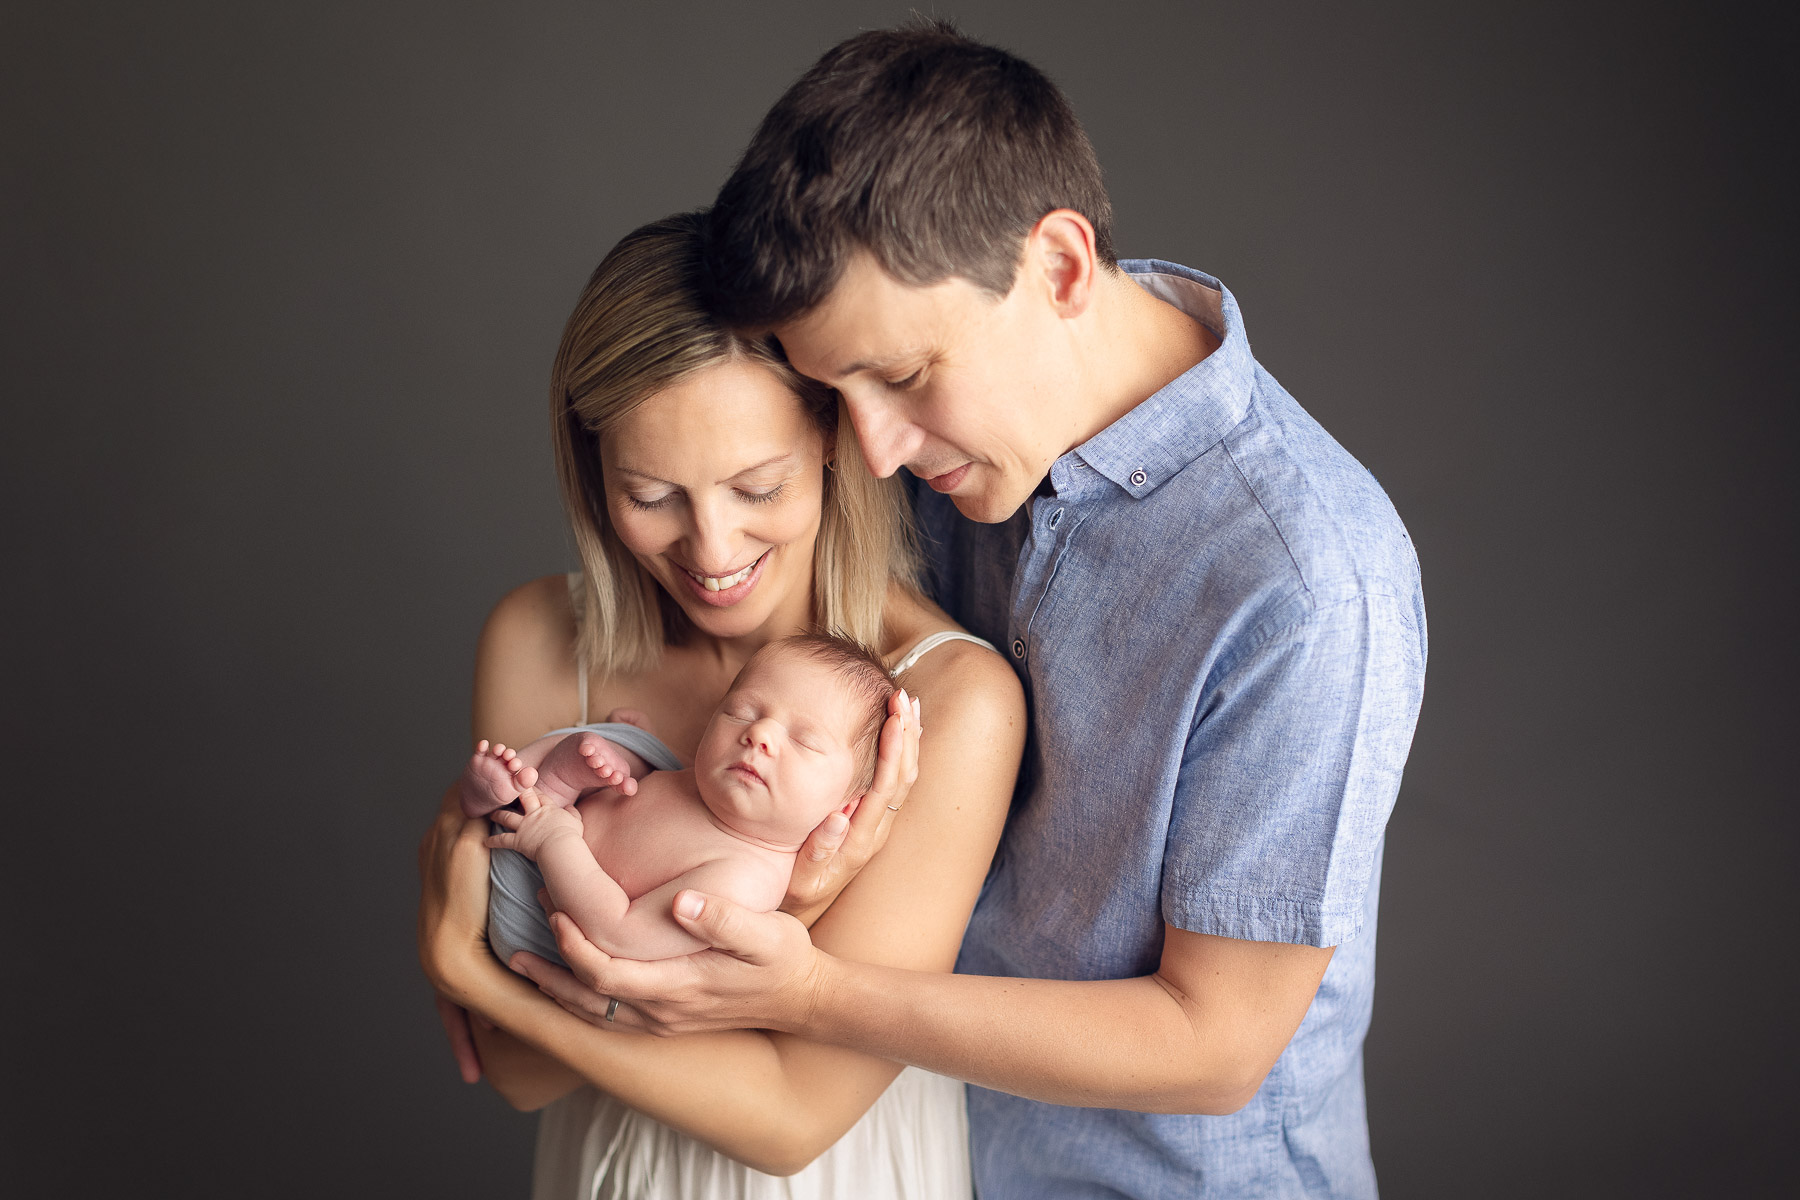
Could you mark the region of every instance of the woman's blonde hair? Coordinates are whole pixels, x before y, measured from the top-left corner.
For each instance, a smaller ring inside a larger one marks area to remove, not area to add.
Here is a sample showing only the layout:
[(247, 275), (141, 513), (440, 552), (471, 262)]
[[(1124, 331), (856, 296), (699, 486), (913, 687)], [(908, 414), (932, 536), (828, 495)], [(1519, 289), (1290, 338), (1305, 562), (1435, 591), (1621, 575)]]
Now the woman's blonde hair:
[(692, 628), (686, 616), (625, 547), (609, 520), (599, 446), (605, 432), (654, 395), (704, 367), (745, 360), (762, 365), (791, 390), (832, 451), (824, 483), (821, 523), (814, 550), (814, 623), (818, 630), (879, 646), (884, 602), (890, 582), (917, 587), (918, 562), (905, 494), (897, 478), (877, 480), (868, 471), (835, 392), (793, 371), (771, 338), (748, 338), (723, 327), (705, 311), (697, 286), (704, 213), (685, 213), (646, 225), (623, 238), (598, 265), (566, 326), (554, 365), (551, 387), (552, 434), (562, 497), (583, 567), (576, 652), (598, 678), (635, 674), (655, 666), (665, 645), (683, 640)]

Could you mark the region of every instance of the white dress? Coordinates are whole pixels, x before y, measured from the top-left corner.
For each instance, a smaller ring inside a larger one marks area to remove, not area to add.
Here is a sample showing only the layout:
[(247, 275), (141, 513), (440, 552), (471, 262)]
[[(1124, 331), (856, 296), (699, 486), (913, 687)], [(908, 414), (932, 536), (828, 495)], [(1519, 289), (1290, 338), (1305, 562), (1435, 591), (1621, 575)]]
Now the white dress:
[[(534, 1164), (532, 1200), (955, 1200), (972, 1196), (965, 1091), (962, 1082), (908, 1066), (845, 1135), (819, 1158), (793, 1176), (779, 1177), (756, 1171), (588, 1086), (551, 1104), (541, 1112)], [(992, 645), (970, 635), (945, 631), (922, 639), (891, 672), (898, 676), (931, 649), (953, 639)], [(586, 716), (586, 679), (583, 671), (581, 705)]]

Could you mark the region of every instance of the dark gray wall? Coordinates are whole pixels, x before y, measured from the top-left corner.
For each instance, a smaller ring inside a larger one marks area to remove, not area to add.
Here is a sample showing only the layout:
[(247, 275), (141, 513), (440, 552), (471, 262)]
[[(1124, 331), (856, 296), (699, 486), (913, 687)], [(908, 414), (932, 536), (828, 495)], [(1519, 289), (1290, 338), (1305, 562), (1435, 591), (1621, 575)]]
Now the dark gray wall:
[[(903, 16), (901, 5), (64, 4), (0, 16), (6, 658), (4, 727), (13, 757), (8, 889), (5, 1175), (43, 1194), (520, 1195), (532, 1122), (455, 1079), (412, 954), (413, 844), (465, 749), (467, 680), (477, 624), (505, 587), (566, 564), (541, 410), (548, 364), (569, 304), (600, 253), (631, 226), (708, 200), (763, 109), (832, 40)], [(1434, 645), (1426, 706), (1386, 856), (1379, 1000), (1367, 1055), (1372, 1129), (1388, 1197), (1757, 1195), (1793, 1187), (1793, 933), (1794, 524), (1790, 34), (1766, 8), (1726, 17), (1637, 5), (1069, 5), (972, 1), (944, 10), (1048, 69), (1070, 92), (1110, 171), (1123, 250), (1200, 265), (1236, 290), (1261, 360), (1384, 481), (1422, 551)]]

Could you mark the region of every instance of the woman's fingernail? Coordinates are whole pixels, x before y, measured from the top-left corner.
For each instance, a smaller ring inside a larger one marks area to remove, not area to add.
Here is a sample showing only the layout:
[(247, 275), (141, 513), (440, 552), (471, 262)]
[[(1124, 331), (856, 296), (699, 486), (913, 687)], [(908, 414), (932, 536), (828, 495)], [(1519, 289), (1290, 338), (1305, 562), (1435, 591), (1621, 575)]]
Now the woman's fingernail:
[(698, 918), (703, 910), (703, 902), (698, 895), (691, 893), (684, 893), (676, 899), (675, 910), (677, 915), (690, 919)]

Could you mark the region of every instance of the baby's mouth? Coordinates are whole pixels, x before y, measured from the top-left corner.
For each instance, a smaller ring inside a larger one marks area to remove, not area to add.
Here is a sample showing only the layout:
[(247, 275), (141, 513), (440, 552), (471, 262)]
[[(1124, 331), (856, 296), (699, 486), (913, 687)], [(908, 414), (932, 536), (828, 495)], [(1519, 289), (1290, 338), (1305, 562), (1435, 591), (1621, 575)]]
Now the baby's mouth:
[(766, 552), (738, 571), (723, 576), (705, 575), (686, 568), (682, 568), (694, 581), (708, 591), (713, 592), (724, 591), (744, 581), (768, 553)]
[(747, 762), (740, 761), (730, 765), (726, 770), (740, 773), (756, 783), (766, 788), (767, 784), (763, 777)]

